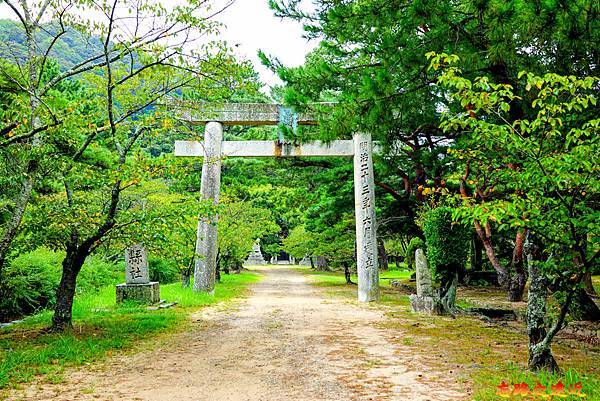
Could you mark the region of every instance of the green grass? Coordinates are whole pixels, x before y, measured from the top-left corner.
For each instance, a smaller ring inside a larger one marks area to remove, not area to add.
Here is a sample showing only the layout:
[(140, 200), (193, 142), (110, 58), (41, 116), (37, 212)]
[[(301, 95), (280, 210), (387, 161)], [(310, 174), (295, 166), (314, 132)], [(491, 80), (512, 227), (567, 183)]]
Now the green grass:
[[(295, 267), (299, 270), (307, 274), (309, 274), (319, 278), (313, 284), (320, 286), (326, 287), (345, 286), (346, 284), (343, 272), (337, 271), (316, 271), (306, 267)], [(380, 285), (389, 287), (392, 280), (407, 280), (411, 277), (412, 271), (398, 270), (389, 270), (387, 271), (381, 271), (379, 276), (380, 280)], [(351, 274), (351, 280), (356, 283), (357, 281), (357, 274)]]
[(248, 272), (237, 275), (223, 275), (221, 283), (217, 285), (214, 297), (204, 294), (197, 294), (188, 289), (182, 289), (180, 284), (161, 285), (161, 298), (169, 302), (179, 302), (176, 307), (154, 311), (150, 311), (140, 305), (128, 304), (117, 306), (115, 302), (115, 286), (104, 287), (98, 293), (82, 295), (76, 298), (73, 311), (74, 327), (72, 331), (64, 334), (53, 334), (46, 331), (50, 324), (52, 315), (49, 310), (26, 319), (23, 323), (0, 331), (0, 388), (28, 382), (41, 375), (49, 382), (61, 382), (64, 368), (98, 361), (117, 350), (122, 351), (139, 347), (142, 341), (155, 338), (162, 334), (184, 329), (190, 320), (189, 315), (201, 307), (220, 302), (230, 301), (245, 294), (248, 285), (259, 280), (259, 275)]
[[(591, 345), (572, 341), (555, 341), (553, 345), (553, 354), (564, 371), (561, 375), (535, 374), (526, 370), (527, 356), (527, 336), (523, 326), (504, 327), (494, 324), (488, 324), (472, 317), (459, 316), (455, 318), (420, 315), (411, 313), (408, 296), (393, 289), (382, 286), (380, 304), (386, 306), (386, 320), (381, 327), (395, 332), (399, 345), (412, 349), (432, 371), (447, 372), (454, 371), (456, 381), (460, 387), (473, 389), (472, 399), (479, 401), (495, 401), (503, 399), (496, 394), (496, 387), (503, 381), (510, 384), (525, 382), (532, 388), (539, 382), (550, 389), (550, 385), (555, 384), (560, 380), (567, 386), (581, 381), (586, 399), (600, 401), (600, 377), (598, 367), (600, 363), (600, 354), (598, 348)], [(336, 272), (317, 272), (305, 270), (314, 285), (325, 288), (328, 295), (334, 297), (341, 297), (356, 303), (356, 287), (345, 285), (343, 274)], [(582, 398), (573, 395), (565, 398), (555, 397), (551, 399), (573, 400)], [(469, 302), (459, 301), (459, 306), (472, 306)], [(437, 351), (423, 353), (424, 348)], [(391, 272), (386, 272), (380, 275), (386, 277)], [(511, 399), (524, 399), (521, 397), (514, 397)], [(378, 304), (370, 304), (371, 308)]]

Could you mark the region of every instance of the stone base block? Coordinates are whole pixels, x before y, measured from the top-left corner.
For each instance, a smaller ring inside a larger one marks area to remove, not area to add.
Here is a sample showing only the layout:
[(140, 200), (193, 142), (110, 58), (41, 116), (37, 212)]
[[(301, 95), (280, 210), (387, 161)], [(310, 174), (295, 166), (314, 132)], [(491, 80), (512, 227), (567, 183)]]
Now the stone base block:
[(409, 298), (411, 306), (413, 312), (419, 313), (423, 313), (431, 315), (443, 315), (444, 311), (442, 306), (440, 302), (436, 298), (428, 296), (419, 296), (415, 294), (411, 294)]
[(160, 302), (160, 290), (158, 281), (144, 284), (120, 284), (116, 286), (116, 302), (120, 303), (124, 301), (133, 301), (143, 303), (156, 303)]
[(243, 264), (245, 265), (254, 266), (263, 265), (267, 265), (267, 263), (265, 260), (261, 259), (249, 259)]

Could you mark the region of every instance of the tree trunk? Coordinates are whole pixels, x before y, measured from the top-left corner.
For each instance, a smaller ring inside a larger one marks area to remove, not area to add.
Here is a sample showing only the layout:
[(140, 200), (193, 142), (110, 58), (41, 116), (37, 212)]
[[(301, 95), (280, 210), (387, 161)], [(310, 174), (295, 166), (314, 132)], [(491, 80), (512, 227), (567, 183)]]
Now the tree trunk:
[(380, 270), (387, 270), (389, 269), (388, 258), (385, 248), (385, 246), (384, 241), (380, 238), (377, 239), (378, 246), (378, 250), (379, 266)]
[(67, 247), (67, 253), (62, 263), (62, 277), (57, 292), (57, 298), (52, 321), (52, 331), (61, 332), (72, 328), (72, 310), (76, 287), (76, 283), (77, 277), (90, 251), (76, 246)]
[(600, 321), (600, 310), (593, 300), (583, 288), (576, 290), (569, 312), (571, 316), (574, 320), (592, 321), (595, 322)]
[(189, 288), (191, 281), (191, 275), (194, 267), (195, 255), (191, 257), (190, 256), (190, 261), (186, 268), (185, 269), (181, 271), (181, 280), (182, 288)]
[(511, 264), (511, 269), (512, 273), (509, 279), (508, 296), (510, 302), (519, 302), (523, 300), (523, 295), (525, 286), (527, 279), (524, 263), (523, 251), (526, 234), (526, 230), (519, 230), (516, 235)]
[(498, 274), (498, 277), (500, 285), (506, 288), (508, 287), (508, 273), (506, 270), (501, 264), (496, 255), (492, 245), (491, 239), (491, 235), (487, 225), (485, 232), (479, 223), (476, 219), (474, 222), (475, 229), (481, 241), (489, 261)]
[(316, 268), (315, 265), (313, 257), (312, 256), (309, 258), (311, 265), (311, 269), (315, 269)]
[[(588, 273), (585, 273), (583, 278), (584, 286), (585, 289), (588, 294), (592, 296), (596, 296), (598, 295), (593, 285), (592, 280), (592, 276), (591, 272), (586, 272)], [(1, 264), (0, 267), (1, 269)]]
[(349, 266), (349, 264), (345, 261), (342, 263), (344, 268), (344, 273), (346, 284), (351, 285), (355, 284), (351, 279), (351, 274)]
[(329, 271), (326, 259), (322, 256), (317, 256), (316, 259), (316, 269), (320, 271)]
[(547, 293), (547, 282), (545, 277), (540, 270), (539, 263), (536, 257), (537, 249), (533, 244), (526, 245), (528, 271), (529, 273), (530, 283), (528, 295), (528, 304), (526, 318), (529, 341), (529, 355), (528, 368), (533, 371), (545, 370), (549, 372), (554, 373), (558, 371), (558, 366), (552, 354), (549, 341), (547, 341), (547, 332), (545, 324)]
[(446, 314), (454, 315), (456, 311), (456, 294), (458, 283), (458, 274), (456, 271), (453, 273), (448, 275), (441, 280), (439, 291), (439, 296), (440, 302)]
[(190, 287), (191, 277), (191, 271), (187, 270), (181, 272), (181, 282), (182, 288), (188, 288)]
[(483, 270), (483, 248), (480, 240), (477, 234), (474, 234), (471, 241), (471, 253), (470, 264), (471, 270), (478, 271)]

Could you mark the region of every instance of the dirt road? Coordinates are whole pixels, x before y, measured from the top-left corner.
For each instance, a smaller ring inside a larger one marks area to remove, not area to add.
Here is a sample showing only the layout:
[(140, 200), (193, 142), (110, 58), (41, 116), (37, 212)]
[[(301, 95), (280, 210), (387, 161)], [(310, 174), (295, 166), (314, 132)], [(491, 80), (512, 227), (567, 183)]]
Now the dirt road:
[(266, 401), (291, 400), (404, 400), (418, 401), (461, 400), (465, 395), (454, 392), (438, 381), (428, 383), (417, 354), (389, 341), (394, 334), (378, 326), (384, 318), (383, 312), (371, 307), (328, 297), (319, 289), (308, 284), (306, 275), (289, 267), (262, 267), (257, 269), (266, 277), (253, 287), (252, 295), (236, 309), (208, 308), (194, 316), (193, 328), (188, 332), (176, 335), (162, 348), (129, 356), (114, 357), (100, 367), (86, 368), (67, 374), (66, 382), (58, 385), (37, 385), (15, 394), (15, 399), (42, 400), (206, 400), (262, 400)]

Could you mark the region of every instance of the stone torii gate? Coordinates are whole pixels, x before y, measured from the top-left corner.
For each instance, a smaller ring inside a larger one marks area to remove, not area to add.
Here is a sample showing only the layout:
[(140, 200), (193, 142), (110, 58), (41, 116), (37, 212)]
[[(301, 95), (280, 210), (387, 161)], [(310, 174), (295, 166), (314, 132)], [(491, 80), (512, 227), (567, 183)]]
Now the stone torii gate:
[[(204, 142), (188, 141), (175, 141), (175, 156), (190, 157), (203, 157), (203, 164), (201, 182), (201, 197), (205, 200), (212, 200), (216, 205), (219, 199), (221, 175), (221, 162), (224, 157), (316, 157), (333, 156), (354, 158), (355, 213), (356, 223), (358, 285), (358, 300), (365, 302), (378, 300), (379, 296), (378, 268), (374, 192), (373, 147), (370, 133), (355, 133), (352, 140), (338, 140), (327, 143), (317, 141), (304, 144), (295, 144), (278, 141), (223, 141), (223, 125), (242, 125), (248, 126), (269, 125), (279, 125), (287, 113), (289, 119), (289, 110), (275, 104), (234, 103), (218, 106), (178, 105), (182, 118), (195, 125), (206, 124)], [(194, 290), (214, 293), (217, 250), (217, 223), (216, 216), (211, 219), (201, 218), (198, 223), (196, 251), (195, 272)], [(317, 125), (317, 120), (309, 114), (293, 115), (294, 123), (301, 125)]]

